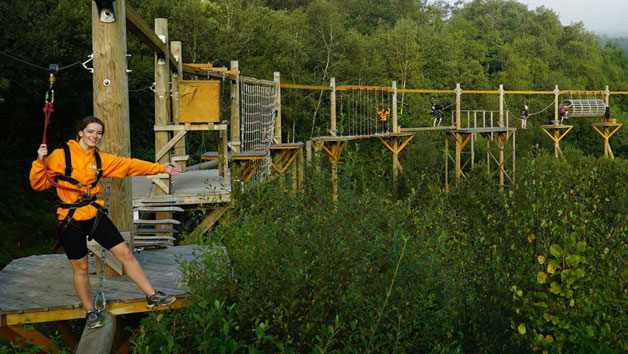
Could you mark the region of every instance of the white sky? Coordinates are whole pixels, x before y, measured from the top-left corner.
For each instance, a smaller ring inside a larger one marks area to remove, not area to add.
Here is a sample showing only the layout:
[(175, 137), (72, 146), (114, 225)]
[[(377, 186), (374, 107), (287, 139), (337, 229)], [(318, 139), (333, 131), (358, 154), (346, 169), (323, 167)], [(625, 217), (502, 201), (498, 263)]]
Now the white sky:
[[(533, 10), (540, 6), (544, 6), (553, 10), (558, 14), (563, 25), (568, 25), (582, 20), (586, 29), (599, 34), (607, 34), (611, 36), (628, 36), (628, 0), (516, 0), (519, 2), (528, 5), (528, 10)], [(453, 4), (457, 0), (446, 0)], [(471, 0), (462, 0), (468, 2)]]

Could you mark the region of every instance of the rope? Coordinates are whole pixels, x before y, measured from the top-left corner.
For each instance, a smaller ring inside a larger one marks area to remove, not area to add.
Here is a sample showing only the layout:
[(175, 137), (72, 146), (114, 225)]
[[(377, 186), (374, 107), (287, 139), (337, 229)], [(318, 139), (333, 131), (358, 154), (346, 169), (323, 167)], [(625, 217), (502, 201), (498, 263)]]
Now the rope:
[[(53, 86), (56, 81), (56, 78), (53, 72), (50, 72), (49, 77), (50, 86), (45, 95), (45, 101), (43, 109), (44, 115), (44, 128), (42, 140), (42, 144), (47, 144), (47, 132), (50, 121), (51, 114), (54, 112), (54, 91)], [(46, 162), (46, 156), (43, 157), (44, 171), (44, 175), (47, 181), (57, 188), (68, 191), (75, 192), (79, 194), (79, 198), (85, 195), (85, 192), (79, 189), (63, 186), (57, 183), (50, 175)]]
[[(554, 105), (554, 101), (552, 101), (549, 105), (540, 111), (533, 113), (529, 114), (528, 117), (528, 118), (534, 115), (536, 115), (542, 113), (547, 110), (547, 109), (553, 105)], [(514, 114), (509, 108), (506, 100), (504, 98), (504, 103), (506, 107), (506, 110), (513, 116), (517, 117), (517, 119), (521, 120), (518, 115)]]
[[(49, 71), (49, 68), (43, 67), (29, 62), (4, 52), (0, 51), (0, 55), (2, 55), (9, 58), (19, 62), (41, 70)], [(56, 70), (57, 72), (60, 71), (70, 68), (77, 65), (82, 64), (81, 60), (67, 65), (63, 66)]]

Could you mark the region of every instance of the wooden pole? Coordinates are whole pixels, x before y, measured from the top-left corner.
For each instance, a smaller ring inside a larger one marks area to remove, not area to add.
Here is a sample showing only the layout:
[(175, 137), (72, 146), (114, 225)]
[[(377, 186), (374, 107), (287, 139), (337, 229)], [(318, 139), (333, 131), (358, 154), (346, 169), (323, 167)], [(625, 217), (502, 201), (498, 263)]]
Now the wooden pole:
[[(164, 18), (155, 18), (155, 32), (166, 46), (167, 49), (166, 54), (155, 54), (155, 125), (168, 125), (170, 122), (170, 86), (169, 82), (171, 77), (169, 63), (168, 30), (168, 20)], [(167, 131), (155, 131), (155, 151), (158, 152), (167, 144), (170, 139), (171, 132)], [(168, 191), (164, 191), (159, 187), (155, 187), (155, 195), (166, 195), (171, 193), (171, 179), (169, 175), (168, 177), (160, 180), (168, 186)], [(172, 219), (174, 213), (170, 212), (157, 212), (155, 216), (157, 220)], [(156, 161), (163, 164), (169, 163), (171, 155), (169, 151)], [(156, 228), (166, 228), (166, 225), (161, 225)]]
[(505, 166), (504, 153), (504, 147), (506, 139), (505, 135), (504, 134), (506, 133), (499, 133), (499, 135), (497, 138), (498, 145), (499, 151), (499, 182), (500, 190), (503, 190), (504, 182), (504, 170)]
[(397, 86), (396, 81), (392, 81), (392, 130), (393, 134), (398, 132), (398, 127), (397, 106)]
[(298, 166), (298, 179), (297, 184), (298, 182), (298, 186), (301, 190), (303, 188), (304, 176), (305, 165), (304, 158), (304, 154), (303, 147), (301, 147), (298, 152), (297, 160)]
[(504, 91), (503, 84), (500, 84), (499, 87), (499, 125), (500, 127), (504, 127)]
[(555, 99), (554, 101), (555, 105), (555, 112), (554, 124), (557, 125), (558, 125), (559, 119), (559, 100), (560, 90), (558, 89), (558, 85), (555, 85), (554, 93)]
[[(555, 115), (554, 124), (556, 127), (559, 123), (559, 100), (560, 90), (558, 89), (558, 85), (555, 85), (554, 93), (555, 99)], [(554, 129), (554, 149), (555, 157), (558, 157), (560, 148), (559, 146), (558, 137), (559, 136), (558, 129)]]
[[(230, 87), (231, 105), (230, 123), (231, 129), (231, 145), (234, 152), (241, 152), (240, 127), (240, 89), (239, 76), (240, 75), (236, 76), (236, 80), (232, 82)], [(238, 71), (239, 69), (238, 61), (231, 61), (230, 66), (231, 71)]]
[[(169, 106), (170, 102), (169, 87), (170, 74), (168, 53), (162, 55), (155, 54), (155, 125), (163, 126), (169, 124), (170, 120), (170, 113)], [(168, 48), (168, 23), (166, 18), (155, 18), (155, 32)], [(155, 131), (155, 152), (161, 150), (163, 146), (167, 144), (169, 140), (169, 131)], [(166, 163), (170, 161), (170, 153), (168, 152), (156, 162), (162, 163)], [(156, 194), (167, 194), (157, 187)], [(170, 186), (170, 177), (163, 182)]]
[(609, 104), (610, 92), (609, 87), (610, 86), (606, 85), (605, 92), (605, 103), (606, 107), (607, 107), (611, 106)]
[(456, 96), (456, 128), (457, 130), (461, 129), (461, 97), (462, 91), (459, 83), (457, 83), (456, 86), (455, 90)]
[(394, 151), (393, 154), (393, 191), (396, 195), (398, 188), (398, 181), (399, 167), (398, 156), (399, 142), (397, 137), (393, 137), (392, 140), (392, 146)]
[(445, 189), (448, 194), (449, 190), (448, 175), (449, 173), (448, 169), (449, 151), (449, 138), (446, 133), (445, 138)]
[(331, 120), (330, 133), (332, 136), (336, 136), (337, 132), (336, 121), (336, 88), (335, 79), (333, 76), (330, 80), (330, 87), (332, 88), (330, 96), (331, 114)]
[[(174, 124), (179, 124), (179, 116), (180, 112), (179, 99), (179, 81), (183, 79), (183, 73), (182, 46), (180, 41), (170, 41), (171, 52), (174, 56), (178, 66), (177, 73), (172, 73), (171, 81), (173, 102), (172, 103), (172, 110), (173, 114), (172, 118)], [(186, 144), (185, 142), (186, 138), (185, 136), (177, 142), (174, 147), (174, 155), (177, 159), (173, 159), (173, 163), (179, 167), (183, 173), (186, 171), (186, 163), (187, 159), (182, 159), (186, 154)]]
[(460, 181), (462, 173), (461, 168), (461, 164), (462, 142), (462, 134), (456, 132), (454, 136), (456, 141), (455, 160), (456, 164), (455, 168), (455, 172), (456, 182), (457, 183)]
[(517, 130), (513, 131), (512, 142), (512, 179), (513, 187), (516, 183), (516, 131)]
[(276, 84), (276, 95), (277, 99), (275, 108), (277, 113), (276, 115), (274, 127), (274, 141), (277, 145), (282, 143), (282, 130), (281, 132), (282, 126), (281, 105), (280, 72), (274, 72), (274, 81)]
[[(93, 59), (93, 115), (102, 119), (106, 127), (106, 132), (100, 147), (105, 152), (124, 157), (130, 157), (130, 131), (127, 68), (126, 61), (127, 44), (126, 39), (125, 0), (120, 0), (115, 2), (116, 21), (109, 23), (101, 22), (96, 2), (92, 2), (92, 33)], [(109, 217), (120, 231), (131, 231), (133, 223), (132, 208), (132, 196), (131, 179), (112, 179), (111, 192), (109, 197), (110, 207)]]

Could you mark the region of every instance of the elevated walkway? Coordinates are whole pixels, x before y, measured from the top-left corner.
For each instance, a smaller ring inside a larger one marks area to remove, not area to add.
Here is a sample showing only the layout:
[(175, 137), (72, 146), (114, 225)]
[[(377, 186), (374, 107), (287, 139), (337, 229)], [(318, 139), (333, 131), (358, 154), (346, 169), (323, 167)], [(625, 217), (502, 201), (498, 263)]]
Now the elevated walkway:
[[(85, 313), (73, 288), (72, 269), (64, 253), (47, 255), (31, 256), (14, 260), (0, 272), (0, 327), (13, 326), (20, 324), (59, 321), (84, 318)], [(176, 296), (180, 298), (170, 307), (179, 307), (183, 305), (187, 287), (181, 285), (182, 276), (177, 260), (194, 260), (193, 251), (204, 250), (215, 253), (217, 259), (228, 260), (226, 250), (218, 247), (213, 249), (196, 245), (187, 245), (155, 250), (147, 250), (135, 255), (154, 288)], [(107, 310), (114, 314), (126, 314), (152, 311), (147, 308), (144, 294), (125, 275), (117, 278), (105, 280), (105, 293), (107, 301)], [(97, 267), (94, 261), (94, 257), (90, 257), (90, 285), (94, 296), (101, 279), (93, 274)]]

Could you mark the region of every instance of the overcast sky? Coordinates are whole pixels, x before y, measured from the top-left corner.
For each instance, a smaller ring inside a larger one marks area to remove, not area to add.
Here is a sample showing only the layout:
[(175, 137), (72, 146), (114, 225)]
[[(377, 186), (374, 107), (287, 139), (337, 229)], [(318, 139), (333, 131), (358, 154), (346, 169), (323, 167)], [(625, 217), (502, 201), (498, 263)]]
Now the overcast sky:
[[(528, 9), (533, 10), (540, 6), (544, 6), (553, 10), (558, 14), (563, 25), (568, 25), (575, 22), (582, 21), (588, 30), (601, 34), (607, 34), (613, 36), (628, 36), (628, 0), (516, 0), (519, 2), (528, 5)], [(457, 0), (446, 0), (454, 4)], [(468, 3), (471, 0), (463, 0)]]

